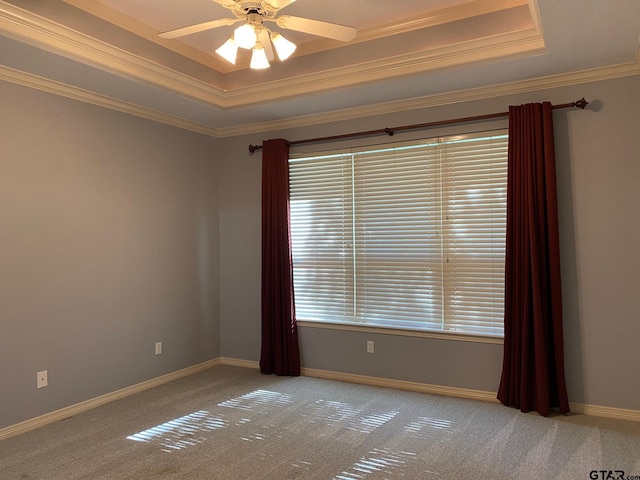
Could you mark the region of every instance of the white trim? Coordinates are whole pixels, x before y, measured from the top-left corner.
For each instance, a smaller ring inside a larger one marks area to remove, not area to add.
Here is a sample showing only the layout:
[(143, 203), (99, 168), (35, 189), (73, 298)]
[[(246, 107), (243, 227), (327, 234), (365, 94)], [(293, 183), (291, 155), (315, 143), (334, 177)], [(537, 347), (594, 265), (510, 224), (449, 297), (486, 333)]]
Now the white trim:
[[(363, 385), (374, 386), (425, 393), (493, 402), (497, 402), (496, 393), (453, 387), (435, 385), (377, 377), (315, 369), (302, 367), (301, 374), (303, 376), (350, 383), (354, 383)], [(247, 360), (224, 357), (220, 357), (220, 364), (222, 365), (242, 367), (259, 370), (259, 362)]]
[(180, 378), (191, 375), (210, 368), (220, 364), (220, 359), (216, 358), (196, 365), (167, 374), (109, 393), (51, 412), (45, 414), (4, 428), (0, 429), (0, 441), (47, 425), (52, 423), (81, 413), (103, 405), (150, 389)]
[(534, 29), (492, 35), (439, 48), (350, 65), (283, 79), (231, 89), (198, 80), (116, 47), (21, 8), (0, 0), (0, 28), (7, 36), (108, 72), (116, 72), (126, 78), (133, 78), (181, 93), (195, 99), (223, 108), (240, 107), (338, 88), (456, 65), (536, 53), (544, 50), (544, 41), (540, 33)]
[[(451, 23), (527, 5), (531, 2), (535, 3), (535, 0), (472, 0), (430, 12), (427, 16), (367, 29), (359, 30), (357, 36), (350, 43), (361, 43), (403, 33)], [(540, 23), (538, 18), (532, 18), (536, 32), (542, 31), (536, 26)]]
[[(411, 391), (486, 401), (497, 402), (496, 393), (483, 391), (435, 385), (377, 377), (302, 367), (301, 372), (302, 376), (352, 383)], [(259, 362), (225, 357), (220, 357), (220, 365), (236, 366), (254, 369), (259, 369)]]
[(492, 402), (497, 402), (496, 393), (484, 391), (436, 385), (414, 382), (346, 373), (306, 368), (301, 368), (301, 374), (305, 376), (372, 386), (388, 388), (460, 398)]
[(477, 335), (463, 334), (454, 334), (445, 332), (441, 332), (402, 328), (398, 327), (368, 325), (352, 323), (340, 322), (311, 321), (297, 320), (298, 326), (305, 328), (313, 328), (333, 330), (342, 330), (369, 333), (390, 335), (416, 337), (479, 343), (497, 344), (501, 345), (504, 343), (503, 338)]
[[(301, 374), (305, 376), (360, 384), (365, 385), (396, 389), (461, 398), (497, 403), (497, 393), (493, 392), (444, 386), (361, 375), (306, 368), (301, 368)], [(576, 403), (570, 403), (571, 413), (640, 422), (640, 410), (635, 410)]]
[(220, 357), (219, 359), (221, 365), (232, 366), (254, 369), (259, 369), (259, 362), (255, 361), (225, 357)]
[(96, 17), (106, 21), (131, 32), (145, 39), (177, 53), (183, 56), (222, 73), (224, 73), (235, 70), (234, 66), (218, 57), (205, 52), (182, 42), (160, 38), (157, 30), (100, 2), (88, 2), (85, 0), (63, 0), (63, 1)]
[(481, 100), (516, 94), (525, 93), (631, 76), (640, 75), (640, 55), (637, 61), (623, 64), (537, 78), (485, 87), (475, 88), (419, 97), (407, 100), (388, 102), (360, 107), (356, 107), (320, 114), (316, 114), (256, 124), (224, 128), (219, 130), (220, 137), (227, 137), (275, 131), (342, 121), (355, 120), (361, 118), (416, 110), (465, 102)]
[[(0, 441), (47, 425), (84, 412), (103, 405), (150, 389), (180, 378), (194, 374), (219, 365), (236, 366), (255, 370), (259, 370), (259, 362), (256, 361), (226, 357), (219, 357), (208, 361), (109, 393), (0, 429)], [(392, 379), (301, 367), (302, 376), (387, 388), (476, 400), (497, 403), (496, 393), (492, 392), (429, 384)], [(640, 422), (640, 410), (635, 410), (576, 403), (571, 403), (570, 407), (573, 413)]]
[[(537, 8), (531, 15), (537, 22), (534, 29), (505, 36), (511, 40), (496, 46), (493, 39), (486, 39), (474, 45), (473, 51), (460, 49), (455, 46), (417, 56), (405, 56), (380, 63), (374, 62), (310, 76), (243, 88), (231, 92), (216, 88), (128, 53), (0, 0), (0, 29), (12, 37), (67, 56), (107, 70), (112, 69), (124, 75), (169, 88), (188, 96), (225, 108), (265, 101), (279, 95), (301, 94), (319, 88), (335, 87), (361, 81), (371, 81), (388, 69), (390, 75), (433, 68), (458, 62), (462, 56), (466, 61), (475, 61), (495, 54), (490, 51), (500, 48), (504, 56), (515, 56), (519, 48), (542, 48)], [(218, 138), (231, 137), (321, 124), (413, 110), (604, 80), (640, 74), (640, 43), (635, 60), (627, 63), (491, 86), (353, 108), (274, 121), (216, 129), (143, 107), (135, 105), (26, 73), (19, 78), (7, 68), (0, 70), (0, 78), (50, 92)]]
[(115, 47), (28, 11), (0, 0), (0, 28), (6, 36), (93, 67), (109, 72), (115, 72), (126, 78), (132, 78), (177, 91), (196, 99), (222, 106), (225, 94), (223, 90), (197, 80)]
[[(460, 398), (497, 403), (497, 393), (488, 391), (429, 384), (348, 373), (301, 367), (301, 375), (309, 377), (387, 388)], [(572, 413), (640, 422), (640, 410), (635, 410), (584, 404), (571, 402), (570, 407)], [(225, 357), (220, 357), (220, 364), (255, 369), (259, 369), (259, 362)]]
[(570, 408), (572, 412), (592, 416), (603, 417), (640, 422), (640, 410), (634, 410), (611, 407), (607, 407), (577, 403), (570, 402)]
[[(526, 5), (535, 0), (472, 0), (467, 2), (431, 12), (428, 16), (396, 23), (359, 30), (357, 36), (348, 44), (352, 45), (393, 35), (440, 25)], [(248, 66), (232, 65), (206, 52), (182, 42), (160, 38), (156, 30), (119, 11), (96, 2), (86, 2), (86, 0), (63, 0), (64, 2), (74, 6), (108, 22), (121, 27), (151, 42), (155, 43), (215, 70), (222, 73), (226, 73), (246, 69)], [(300, 45), (296, 52), (296, 57), (324, 51), (334, 48), (342, 43), (334, 40), (323, 38), (318, 38), (311, 42), (306, 42)], [(535, 25), (539, 25), (539, 19), (532, 18)], [(540, 27), (536, 27), (536, 31), (540, 31)]]
[(137, 105), (109, 97), (66, 84), (0, 65), (0, 79), (12, 83), (76, 100), (93, 105), (128, 114), (198, 133), (214, 137), (220, 137), (220, 132), (213, 128)]
[(287, 119), (218, 129), (195, 123), (170, 115), (41, 77), (9, 68), (0, 65), (0, 79), (17, 84), (144, 118), (217, 138), (224, 138), (244, 135), (264, 133), (280, 130), (303, 127), (422, 109), (440, 106), (575, 85), (636, 75), (640, 75), (640, 53), (636, 62), (532, 79), (504, 84), (420, 97), (408, 100), (397, 101), (333, 111), (326, 113), (295, 117)]
[(532, 55), (544, 51), (544, 41), (532, 31), (525, 31), (476, 40), (420, 52), (413, 52), (408, 54), (336, 68), (235, 89), (226, 92), (226, 101), (219, 106), (234, 107), (259, 104), (280, 99), (286, 99), (329, 90), (331, 91), (346, 87), (454, 66), (497, 59), (507, 59), (528, 54)]
[[(497, 393), (488, 391), (429, 384), (348, 373), (301, 367), (301, 375), (309, 377), (387, 388), (460, 398), (497, 403)], [(640, 422), (640, 410), (635, 410), (576, 403), (569, 403), (572, 413), (634, 421)], [(220, 357), (220, 364), (255, 369), (259, 369), (259, 362), (225, 357)]]

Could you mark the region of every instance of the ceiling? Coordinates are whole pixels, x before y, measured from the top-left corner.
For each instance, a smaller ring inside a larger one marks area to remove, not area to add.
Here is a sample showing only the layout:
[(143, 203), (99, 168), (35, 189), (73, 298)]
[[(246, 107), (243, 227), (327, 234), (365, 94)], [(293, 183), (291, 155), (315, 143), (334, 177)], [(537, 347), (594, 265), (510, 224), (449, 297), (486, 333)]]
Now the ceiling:
[(271, 26), (299, 46), (292, 57), (265, 70), (250, 70), (248, 56), (240, 56), (235, 67), (212, 52), (232, 34), (232, 25), (169, 40), (158, 37), (158, 32), (231, 16), (229, 10), (211, 0), (0, 0), (0, 79), (21, 84), (218, 137), (237, 135), (463, 101), (640, 73), (640, 2), (636, 0), (377, 0), (297, 0), (278, 13), (352, 26), (359, 30), (355, 40), (345, 43)]

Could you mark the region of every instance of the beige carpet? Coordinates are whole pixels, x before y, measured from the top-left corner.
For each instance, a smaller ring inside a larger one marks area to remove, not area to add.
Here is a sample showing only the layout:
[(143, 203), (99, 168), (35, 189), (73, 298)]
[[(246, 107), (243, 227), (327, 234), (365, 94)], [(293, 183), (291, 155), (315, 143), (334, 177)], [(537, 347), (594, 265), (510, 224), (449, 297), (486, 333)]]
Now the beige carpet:
[(501, 405), (315, 379), (264, 376), (251, 369), (220, 366), (101, 407), (66, 420), (0, 442), (0, 476), (1, 480), (26, 479), (112, 479), (338, 479), (342, 480), (421, 479), (591, 479), (593, 470), (624, 471), (624, 476), (640, 480), (640, 423), (575, 415), (544, 418), (534, 414), (524, 414)]

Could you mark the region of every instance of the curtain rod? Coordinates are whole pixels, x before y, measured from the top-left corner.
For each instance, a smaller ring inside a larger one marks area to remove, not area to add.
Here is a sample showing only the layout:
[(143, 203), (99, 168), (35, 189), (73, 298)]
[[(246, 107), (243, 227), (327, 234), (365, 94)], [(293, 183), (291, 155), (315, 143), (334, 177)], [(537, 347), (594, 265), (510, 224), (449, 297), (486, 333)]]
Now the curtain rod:
[[(507, 117), (509, 112), (503, 112), (466, 117), (431, 122), (425, 123), (373, 130), (330, 136), (291, 141), (290, 140), (289, 145), (296, 145), (308, 143), (315, 143), (359, 137), (378, 135), (385, 134), (392, 137), (396, 131), (423, 129), (438, 126), (497, 118)], [(553, 109), (573, 108), (574, 107), (584, 109), (589, 103), (583, 97), (579, 101), (552, 106)], [(262, 149), (262, 145), (249, 145), (249, 152), (253, 153), (257, 150)]]

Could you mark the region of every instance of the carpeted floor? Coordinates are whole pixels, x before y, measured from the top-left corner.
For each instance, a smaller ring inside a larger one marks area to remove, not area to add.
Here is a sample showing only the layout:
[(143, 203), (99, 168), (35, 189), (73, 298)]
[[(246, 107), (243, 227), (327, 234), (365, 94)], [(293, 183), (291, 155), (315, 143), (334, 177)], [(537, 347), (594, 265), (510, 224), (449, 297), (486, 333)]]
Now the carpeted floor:
[(219, 366), (103, 406), (68, 419), (0, 442), (0, 479), (91, 480), (144, 479), (338, 479), (342, 480), (413, 479), (574, 479), (607, 478), (605, 473), (592, 471), (623, 471), (624, 478), (640, 480), (640, 423), (576, 415), (547, 418), (520, 412), (495, 404), (301, 377), (287, 378), (260, 375), (256, 370)]

